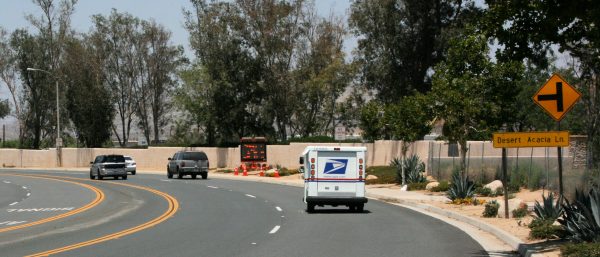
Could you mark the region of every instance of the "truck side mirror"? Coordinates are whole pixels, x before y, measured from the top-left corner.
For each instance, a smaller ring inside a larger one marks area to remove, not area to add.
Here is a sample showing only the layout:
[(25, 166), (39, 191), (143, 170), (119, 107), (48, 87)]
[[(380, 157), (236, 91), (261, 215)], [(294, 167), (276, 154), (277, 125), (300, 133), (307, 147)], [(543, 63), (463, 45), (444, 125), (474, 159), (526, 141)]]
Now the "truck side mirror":
[(304, 157), (299, 157), (299, 164), (304, 164)]
[(95, 162), (90, 162), (90, 164), (93, 164)]

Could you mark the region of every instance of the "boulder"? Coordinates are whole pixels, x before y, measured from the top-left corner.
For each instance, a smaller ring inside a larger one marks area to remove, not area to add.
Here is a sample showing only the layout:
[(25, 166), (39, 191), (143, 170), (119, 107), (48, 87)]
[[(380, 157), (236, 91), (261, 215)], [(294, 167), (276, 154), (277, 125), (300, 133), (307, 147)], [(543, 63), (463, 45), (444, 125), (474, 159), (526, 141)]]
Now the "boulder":
[(378, 177), (374, 175), (366, 175), (368, 176), (364, 179), (369, 180), (373, 180), (378, 179)]
[(433, 182), (437, 181), (435, 178), (429, 175), (426, 177), (427, 182), (428, 181), (432, 181)]
[(501, 181), (500, 180), (496, 180), (484, 186), (485, 188), (489, 188), (493, 191), (491, 192), (496, 192), (498, 188), (503, 188), (503, 185)]
[(435, 181), (433, 182), (429, 182), (426, 186), (426, 190), (430, 190), (435, 187), (439, 186), (439, 182)]

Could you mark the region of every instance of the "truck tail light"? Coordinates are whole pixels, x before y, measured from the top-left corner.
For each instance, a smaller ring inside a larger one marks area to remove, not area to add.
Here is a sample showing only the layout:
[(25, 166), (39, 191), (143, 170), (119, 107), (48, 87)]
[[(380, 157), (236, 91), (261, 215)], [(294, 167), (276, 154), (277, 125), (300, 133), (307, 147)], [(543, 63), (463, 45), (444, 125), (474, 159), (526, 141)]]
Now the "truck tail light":
[(311, 170), (310, 174), (311, 172), (311, 176), (314, 176), (315, 174), (315, 170), (313, 170), (315, 169)]
[(311, 158), (310, 161), (310, 162), (314, 164), (315, 162), (315, 158)]
[(361, 157), (359, 160), (359, 164), (363, 164), (363, 160)]

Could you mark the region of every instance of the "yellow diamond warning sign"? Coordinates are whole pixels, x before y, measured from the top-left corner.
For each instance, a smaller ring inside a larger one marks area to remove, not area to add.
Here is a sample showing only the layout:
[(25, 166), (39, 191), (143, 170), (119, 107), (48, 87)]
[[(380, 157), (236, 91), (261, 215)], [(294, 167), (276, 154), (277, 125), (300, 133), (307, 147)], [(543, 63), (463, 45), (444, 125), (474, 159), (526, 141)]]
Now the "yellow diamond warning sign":
[(581, 95), (577, 90), (570, 85), (562, 78), (557, 74), (553, 74), (551, 78), (543, 85), (533, 97), (533, 101), (546, 111), (551, 117), (557, 121), (560, 121), (564, 116), (575, 104), (579, 99)]

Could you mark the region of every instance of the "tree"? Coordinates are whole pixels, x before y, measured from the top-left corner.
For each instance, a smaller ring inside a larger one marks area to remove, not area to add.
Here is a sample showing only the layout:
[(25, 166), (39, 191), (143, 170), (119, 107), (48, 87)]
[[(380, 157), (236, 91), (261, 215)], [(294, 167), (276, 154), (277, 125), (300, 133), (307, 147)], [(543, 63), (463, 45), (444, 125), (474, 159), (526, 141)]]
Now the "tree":
[(63, 74), (69, 78), (66, 88), (66, 104), (68, 111), (68, 115), (73, 123), (78, 140), (86, 147), (101, 147), (106, 142), (110, 140), (111, 130), (115, 110), (111, 100), (110, 93), (104, 82), (104, 77), (102, 71), (102, 61), (91, 48), (89, 41), (73, 39), (67, 45), (65, 55), (61, 65)]
[(416, 92), (425, 93), (431, 88), (430, 72), (435, 64), (445, 59), (448, 38), (459, 31), (467, 21), (476, 17), (478, 10), (474, 5), (474, 1), (450, 0), (443, 1), (437, 0), (390, 0), (376, 1), (361, 0), (353, 2), (349, 21), (354, 33), (358, 38), (358, 54), (357, 59), (362, 65), (362, 77), (368, 88), (376, 92), (376, 97), (385, 104), (392, 103), (399, 100), (404, 96), (412, 95)]
[(399, 140), (402, 140), (402, 148), (401, 150), (402, 156), (404, 159), (411, 143), (420, 139), (421, 139), (431, 131), (432, 125), (432, 113), (430, 112), (431, 108), (427, 106), (428, 102), (424, 95), (406, 96), (396, 104), (389, 104), (385, 110), (384, 119), (385, 124), (389, 124), (389, 128), (392, 138)]
[[(120, 13), (113, 9), (111, 13), (108, 17), (97, 15), (92, 16), (94, 27), (90, 36), (93, 46), (93, 51), (97, 52), (102, 60), (103, 75), (106, 85), (111, 93), (112, 102), (114, 103), (120, 124), (113, 124), (112, 129), (121, 146), (125, 146), (128, 141), (131, 128), (139, 98), (147, 95), (136, 95), (136, 87), (145, 82), (141, 73), (140, 68), (142, 60), (140, 52), (143, 50), (141, 39), (141, 27), (140, 20), (127, 13)], [(116, 126), (120, 126), (119, 131)]]
[(432, 89), (429, 95), (436, 117), (444, 121), (444, 135), (449, 141), (458, 143), (460, 147), (461, 159), (461, 170), (465, 172), (466, 164), (467, 140), (484, 139), (491, 138), (491, 133), (501, 128), (503, 124), (510, 124), (514, 122), (514, 118), (510, 113), (515, 113), (518, 106), (514, 105), (515, 99), (519, 92), (519, 88), (512, 86), (519, 80), (522, 73), (522, 66), (519, 62), (494, 63), (489, 60), (487, 38), (478, 31), (471, 30), (450, 40), (447, 60), (437, 64), (434, 70)]
[(160, 130), (167, 124), (168, 120), (166, 115), (171, 109), (172, 105), (170, 96), (174, 89), (176, 81), (175, 74), (179, 66), (187, 60), (183, 56), (183, 47), (171, 45), (169, 42), (171, 38), (171, 32), (159, 24), (153, 21), (142, 21), (142, 53), (143, 61), (139, 63), (141, 71), (140, 72), (144, 78), (142, 82), (137, 84), (136, 90), (139, 96), (137, 110), (138, 117), (140, 120), (141, 127), (146, 137), (147, 142), (151, 142), (150, 137), (150, 131), (154, 132), (154, 142), (158, 142)]
[(526, 1), (519, 1), (513, 0), (507, 1), (487, 0), (488, 10), (483, 21), (482, 26), (488, 35), (497, 39), (503, 50), (497, 52), (497, 57), (501, 60), (513, 60), (522, 61), (526, 59), (543, 68), (549, 66), (547, 56), (554, 44), (558, 45), (561, 52), (568, 52), (579, 64), (576, 70), (581, 81), (577, 87), (583, 94), (582, 101), (585, 108), (586, 130), (588, 141), (588, 168), (599, 165), (600, 137), (596, 136), (600, 133), (600, 81), (599, 77), (600, 66), (600, 30), (597, 25), (600, 24), (600, 2), (596, 1), (577, 0), (573, 1), (550, 1), (546, 0)]
[(375, 100), (371, 100), (364, 107), (360, 109), (360, 127), (363, 132), (362, 137), (367, 140), (371, 141), (379, 139), (384, 132), (384, 126), (385, 124), (383, 120), (384, 109), (383, 104)]
[[(4, 28), (0, 27), (0, 79), (6, 86), (11, 96), (11, 101), (15, 109), (14, 114), (19, 124), (19, 128), (20, 133), (23, 131), (21, 119), (21, 103), (18, 99), (19, 90), (17, 86), (17, 73), (16, 54), (14, 50), (11, 46), (9, 36), (7, 32)], [(19, 138), (22, 138), (23, 135), (19, 134)], [(10, 112), (10, 109), (7, 110)]]
[(23, 107), (21, 119), (24, 125), (20, 145), (28, 148), (39, 149), (44, 138), (49, 134), (53, 134), (52, 125), (55, 120), (56, 110), (54, 95), (55, 95), (55, 78), (46, 73), (38, 72), (31, 72), (27, 71), (27, 67), (46, 67), (48, 61), (44, 57), (44, 49), (41, 43), (42, 39), (31, 35), (27, 32), (23, 30), (18, 30), (13, 32), (11, 44), (16, 53), (20, 78), (23, 84), (20, 101), (20, 105)]
[(10, 108), (8, 100), (0, 100), (0, 119), (2, 119), (7, 116), (10, 112)]

